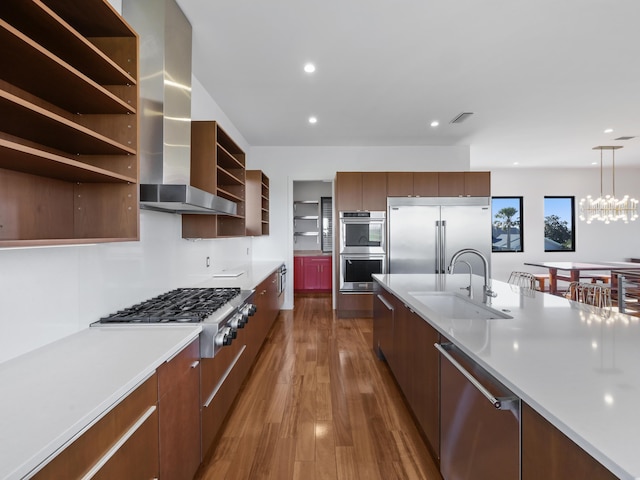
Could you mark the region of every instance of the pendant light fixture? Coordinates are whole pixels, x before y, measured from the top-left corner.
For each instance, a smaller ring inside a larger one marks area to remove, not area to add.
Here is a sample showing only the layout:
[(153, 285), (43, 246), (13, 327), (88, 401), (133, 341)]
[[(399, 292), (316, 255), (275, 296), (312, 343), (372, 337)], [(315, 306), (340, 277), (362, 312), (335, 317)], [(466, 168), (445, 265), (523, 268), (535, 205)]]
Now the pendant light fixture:
[[(638, 200), (625, 195), (622, 199), (617, 199), (615, 195), (615, 150), (623, 148), (622, 146), (596, 146), (592, 150), (600, 150), (600, 193), (599, 197), (595, 199), (589, 196), (580, 200), (580, 220), (585, 221), (589, 224), (594, 220), (603, 221), (606, 225), (613, 221), (621, 220), (625, 223), (635, 220), (638, 216)], [(611, 151), (612, 157), (612, 194), (603, 195), (603, 150)]]

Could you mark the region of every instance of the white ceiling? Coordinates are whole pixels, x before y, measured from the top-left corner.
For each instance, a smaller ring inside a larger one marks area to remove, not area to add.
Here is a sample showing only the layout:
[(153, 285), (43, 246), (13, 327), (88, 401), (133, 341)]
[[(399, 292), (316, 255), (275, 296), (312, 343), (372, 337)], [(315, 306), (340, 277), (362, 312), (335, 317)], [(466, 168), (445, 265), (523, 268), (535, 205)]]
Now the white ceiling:
[[(598, 145), (625, 145), (616, 155), (616, 165), (640, 165), (640, 0), (177, 0), (194, 28), (194, 74), (252, 146), (292, 146), (471, 145), (472, 168), (500, 168), (518, 162), (520, 167), (568, 166), (584, 168), (600, 158), (591, 148)], [(453, 125), (448, 122), (465, 110), (475, 114), (464, 123)], [(312, 76), (303, 72), (305, 62), (314, 62), (318, 68)], [(613, 140), (620, 136), (639, 136), (626, 142)], [(311, 114), (319, 119), (314, 126), (306, 121)], [(428, 126), (433, 119), (441, 121), (438, 128)]]

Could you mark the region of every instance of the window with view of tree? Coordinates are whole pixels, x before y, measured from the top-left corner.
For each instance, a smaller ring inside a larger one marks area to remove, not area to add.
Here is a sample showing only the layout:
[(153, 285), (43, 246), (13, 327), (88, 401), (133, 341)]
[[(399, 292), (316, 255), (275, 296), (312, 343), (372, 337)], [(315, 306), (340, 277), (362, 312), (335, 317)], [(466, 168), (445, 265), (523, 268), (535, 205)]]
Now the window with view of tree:
[(523, 252), (523, 230), (522, 213), (523, 197), (492, 197), (492, 252)]
[(544, 201), (544, 252), (561, 251), (575, 251), (575, 236), (574, 232), (575, 220), (575, 201), (574, 197), (549, 197), (545, 196)]

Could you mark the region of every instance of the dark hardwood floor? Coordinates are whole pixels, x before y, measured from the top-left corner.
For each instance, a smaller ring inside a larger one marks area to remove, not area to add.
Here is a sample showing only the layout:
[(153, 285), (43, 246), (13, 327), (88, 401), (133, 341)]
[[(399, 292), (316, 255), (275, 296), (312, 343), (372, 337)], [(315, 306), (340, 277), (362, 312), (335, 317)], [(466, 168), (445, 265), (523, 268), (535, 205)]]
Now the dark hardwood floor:
[(197, 480), (240, 479), (361, 479), (374, 480), (441, 479), (440, 475), (423, 442), (385, 363), (377, 359), (372, 349), (371, 319), (337, 319), (332, 311), (330, 295), (296, 296), (294, 310), (281, 312), (238, 398), (214, 450), (210, 454), (196, 476)]

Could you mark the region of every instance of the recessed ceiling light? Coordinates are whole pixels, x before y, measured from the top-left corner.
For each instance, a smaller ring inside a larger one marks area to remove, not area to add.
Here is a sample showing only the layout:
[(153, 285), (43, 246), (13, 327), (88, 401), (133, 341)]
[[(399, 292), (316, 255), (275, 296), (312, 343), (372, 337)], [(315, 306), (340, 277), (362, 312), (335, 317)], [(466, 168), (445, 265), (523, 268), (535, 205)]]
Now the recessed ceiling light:
[(599, 163), (597, 162), (592, 162), (591, 165), (596, 165)]
[(317, 117), (313, 116), (311, 116), (310, 118), (309, 116), (308, 122), (311, 124), (316, 124), (317, 122)]
[(613, 131), (613, 129), (609, 128), (608, 128), (604, 130), (604, 133), (612, 133)]
[(311, 73), (315, 72), (316, 68), (314, 64), (310, 63), (308, 63), (304, 65), (304, 71), (307, 73)]
[(430, 125), (431, 127), (435, 127), (439, 126), (439, 121), (432, 121)]
[(514, 162), (513, 165), (519, 165), (519, 162)]

